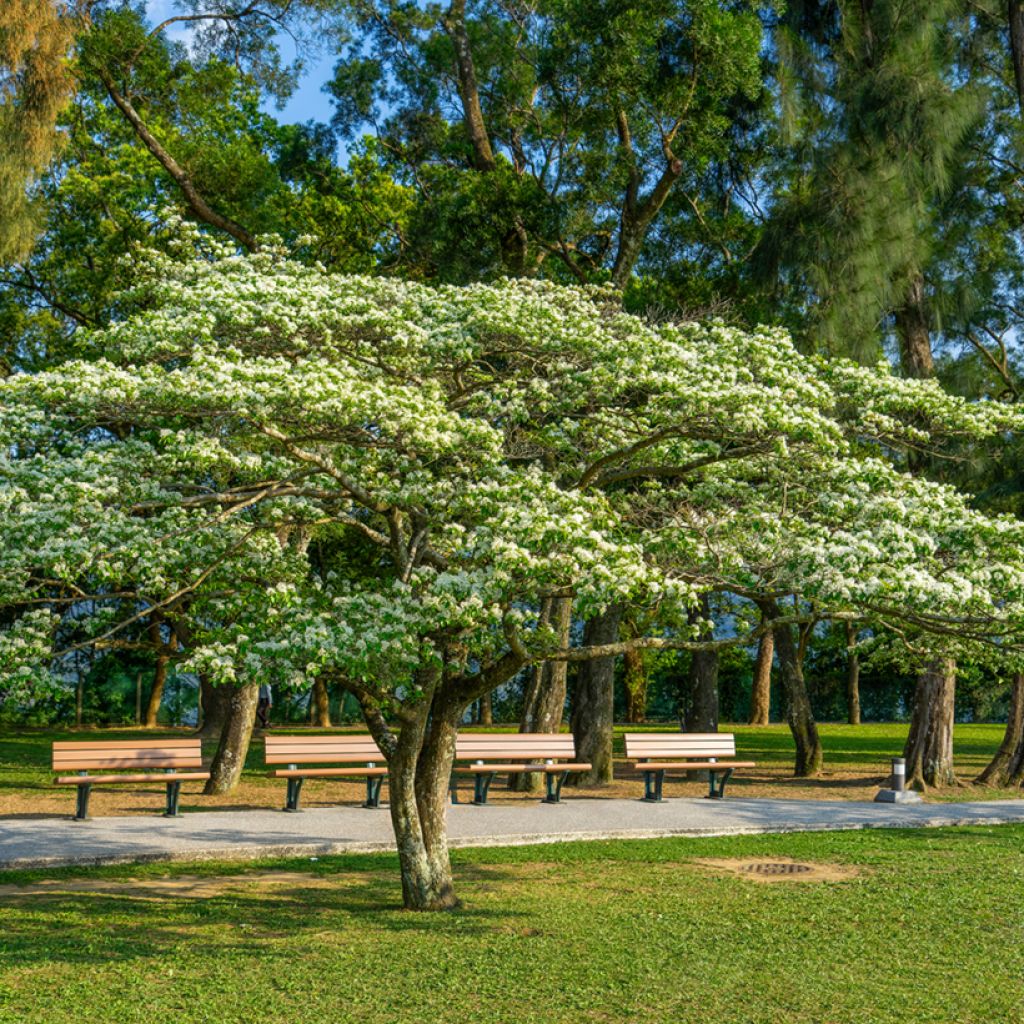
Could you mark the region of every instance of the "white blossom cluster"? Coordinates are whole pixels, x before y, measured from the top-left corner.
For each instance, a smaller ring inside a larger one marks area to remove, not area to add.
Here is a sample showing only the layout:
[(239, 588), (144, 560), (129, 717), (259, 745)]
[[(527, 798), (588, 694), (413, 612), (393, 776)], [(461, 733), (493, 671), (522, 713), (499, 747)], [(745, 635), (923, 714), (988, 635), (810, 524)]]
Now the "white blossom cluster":
[(954, 633), (1006, 647), (1024, 612), (1024, 536), (1016, 520), (983, 516), (955, 489), (914, 479), (902, 469), (902, 446), (940, 445), (949, 437), (979, 441), (1020, 429), (1020, 414), (993, 404), (972, 404), (946, 394), (937, 384), (897, 379), (886, 369), (804, 359), (781, 330), (742, 331), (719, 324), (651, 324), (621, 311), (611, 294), (526, 280), (441, 289), (393, 279), (331, 275), (271, 250), (184, 260), (153, 256), (143, 285), (147, 310), (89, 337), (97, 358), (0, 381), (0, 599), (15, 627), (0, 632), (0, 679), (39, 677), (62, 633), (52, 624), (74, 607), (77, 635), (99, 643), (131, 629), (150, 608), (187, 622), (192, 665), (228, 680), (333, 669), (393, 693), (421, 664), (455, 651), (466, 665), (485, 665), (519, 643), (539, 654), (551, 640), (537, 625), (536, 608), (547, 595), (571, 595), (581, 616), (613, 603), (631, 603), (677, 617), (704, 590), (796, 596), (826, 611), (854, 610), (917, 632), (935, 627), (935, 644)]

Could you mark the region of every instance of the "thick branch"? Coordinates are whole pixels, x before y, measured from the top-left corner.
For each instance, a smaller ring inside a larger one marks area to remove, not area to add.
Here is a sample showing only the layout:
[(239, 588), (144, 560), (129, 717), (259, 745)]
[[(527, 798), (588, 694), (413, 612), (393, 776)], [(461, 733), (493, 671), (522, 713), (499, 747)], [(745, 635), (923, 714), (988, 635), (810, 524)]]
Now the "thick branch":
[(119, 91), (110, 76), (103, 70), (97, 70), (98, 75), (114, 103), (122, 113), (144, 145), (179, 186), (190, 208), (199, 219), (229, 234), (249, 250), (254, 250), (258, 247), (255, 237), (241, 225), (213, 209), (195, 187), (188, 173), (153, 135), (128, 98)]

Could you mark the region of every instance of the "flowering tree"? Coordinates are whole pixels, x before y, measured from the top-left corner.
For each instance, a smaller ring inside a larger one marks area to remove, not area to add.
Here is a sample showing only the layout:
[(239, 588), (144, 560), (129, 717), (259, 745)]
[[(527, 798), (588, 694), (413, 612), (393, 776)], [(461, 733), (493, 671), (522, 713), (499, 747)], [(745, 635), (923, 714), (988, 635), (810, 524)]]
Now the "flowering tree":
[[(1015, 520), (983, 517), (952, 489), (911, 478), (899, 470), (903, 450), (934, 443), (939, 433), (978, 439), (1016, 427), (1013, 410), (961, 402), (931, 383), (893, 379), (886, 371), (805, 361), (780, 331), (649, 323), (621, 311), (612, 294), (527, 281), (438, 289), (393, 280), (334, 276), (267, 249), (245, 257), (214, 250), (178, 261), (156, 256), (134, 302), (149, 310), (90, 336), (95, 359), (0, 381), (2, 451), (0, 597), (8, 627), (0, 635), (0, 688), (40, 679), (75, 620), (74, 645), (103, 645), (155, 614), (180, 627), (190, 666), (229, 682), (330, 674), (355, 695), (390, 767), (391, 807), (407, 907), (431, 910), (455, 905), (445, 829), (446, 794), (459, 722), (470, 703), (542, 659), (583, 660), (635, 649), (749, 642), (750, 636), (714, 637), (697, 614), (702, 594), (728, 590), (768, 609), (761, 631), (801, 620), (809, 603), (816, 618), (865, 616), (898, 630), (908, 657), (965, 647), (1011, 658), (1024, 609), (1024, 530)], [(541, 608), (566, 597), (583, 619), (626, 605), (660, 628), (625, 640), (567, 648)]]

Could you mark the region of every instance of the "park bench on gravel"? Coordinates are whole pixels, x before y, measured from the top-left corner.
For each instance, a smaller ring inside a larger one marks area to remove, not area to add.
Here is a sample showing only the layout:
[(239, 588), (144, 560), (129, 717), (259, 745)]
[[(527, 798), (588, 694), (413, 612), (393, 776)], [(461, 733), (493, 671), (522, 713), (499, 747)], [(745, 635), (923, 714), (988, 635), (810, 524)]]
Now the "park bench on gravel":
[(628, 733), (624, 735), (626, 759), (636, 762), (636, 767), (644, 773), (645, 793), (643, 799), (648, 802), (661, 802), (665, 771), (707, 771), (709, 775), (709, 799), (720, 799), (724, 797), (724, 787), (735, 769), (756, 767), (753, 762), (720, 759), (736, 757), (734, 733)]
[(545, 803), (559, 803), (562, 786), (568, 774), (590, 770), (591, 764), (575, 761), (574, 740), (572, 734), (492, 733), (466, 733), (457, 737), (455, 758), (450, 787), (452, 803), (458, 803), (457, 774), (471, 774), (474, 779), (473, 805), (485, 805), (491, 783), (497, 773), (544, 773), (546, 782)]
[(369, 808), (379, 807), (381, 785), (388, 772), (385, 758), (373, 738), (367, 734), (297, 736), (279, 735), (265, 737), (266, 765), (283, 764), (288, 767), (272, 772), (273, 777), (288, 779), (285, 811), (298, 812), (302, 782), (307, 778), (337, 778), (366, 777), (366, 800), (363, 806)]
[[(201, 740), (188, 738), (138, 741), (87, 741), (53, 742), (53, 772), (76, 772), (72, 775), (59, 775), (54, 782), (58, 785), (73, 785), (77, 787), (76, 821), (87, 821), (89, 799), (93, 785), (162, 783), (166, 785), (165, 817), (180, 817), (179, 802), (180, 786), (183, 781), (206, 781), (210, 772), (182, 770), (202, 768)], [(116, 775), (106, 773), (117, 769)]]

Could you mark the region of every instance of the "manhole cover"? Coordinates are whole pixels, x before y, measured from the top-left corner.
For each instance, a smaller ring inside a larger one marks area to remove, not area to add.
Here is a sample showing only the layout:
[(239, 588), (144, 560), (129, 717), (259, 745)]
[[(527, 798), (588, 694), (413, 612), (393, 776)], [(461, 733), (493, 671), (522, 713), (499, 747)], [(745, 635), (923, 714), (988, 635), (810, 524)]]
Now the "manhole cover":
[(807, 864), (787, 862), (755, 862), (743, 865), (740, 869), (745, 872), (776, 876), (810, 873), (814, 870), (812, 866)]

